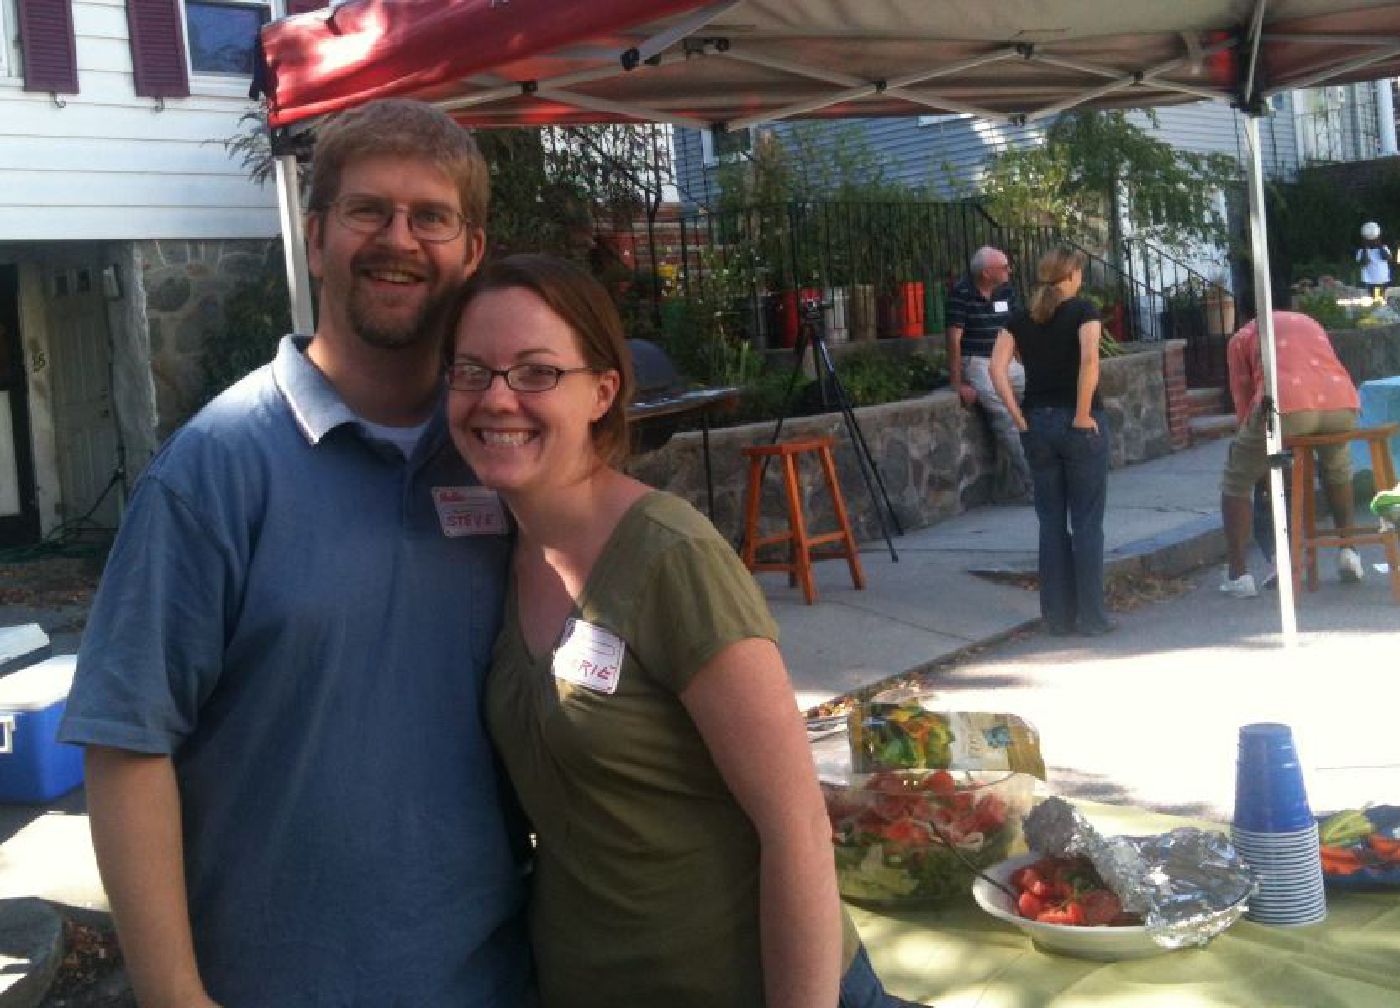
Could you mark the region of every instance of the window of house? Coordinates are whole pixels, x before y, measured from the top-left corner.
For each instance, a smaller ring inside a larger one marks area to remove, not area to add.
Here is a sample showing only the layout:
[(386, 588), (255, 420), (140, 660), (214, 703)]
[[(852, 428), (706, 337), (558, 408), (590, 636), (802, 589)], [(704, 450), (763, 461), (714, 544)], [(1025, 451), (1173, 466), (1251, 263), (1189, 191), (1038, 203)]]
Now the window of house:
[(918, 116), (918, 126), (926, 126), (940, 124), (944, 122), (961, 119), (971, 118), (970, 114), (964, 113), (950, 113), (946, 114), (938, 114), (922, 115)]
[(707, 129), (701, 131), (702, 156), (705, 166), (713, 166), (746, 158), (752, 153), (753, 141), (753, 128), (747, 127), (742, 129), (720, 133)]
[(22, 77), (22, 66), (20, 62), (20, 46), (18, 16), (14, 0), (0, 0), (0, 79)]
[(268, 22), (272, 14), (270, 3), (257, 0), (184, 0), (189, 61), (192, 74), (249, 77), (253, 72), (255, 40), (262, 26)]

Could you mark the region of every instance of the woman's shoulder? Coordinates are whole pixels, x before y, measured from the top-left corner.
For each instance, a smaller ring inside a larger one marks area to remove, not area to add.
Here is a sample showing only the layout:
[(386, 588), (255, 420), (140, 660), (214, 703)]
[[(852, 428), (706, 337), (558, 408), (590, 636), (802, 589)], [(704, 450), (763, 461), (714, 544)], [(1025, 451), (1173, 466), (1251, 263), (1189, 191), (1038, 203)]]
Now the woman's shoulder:
[(672, 492), (651, 489), (633, 505), (633, 513), (637, 526), (660, 544), (701, 539), (722, 539), (710, 520), (688, 501)]
[(639, 561), (645, 558), (657, 558), (680, 546), (716, 543), (728, 545), (713, 524), (688, 501), (670, 492), (650, 489), (632, 504), (622, 521), (621, 534), (616, 536), (614, 545)]
[(1094, 302), (1082, 296), (1076, 296), (1068, 299), (1060, 306), (1060, 310), (1070, 314), (1077, 322), (1092, 321), (1100, 318), (1100, 310)]

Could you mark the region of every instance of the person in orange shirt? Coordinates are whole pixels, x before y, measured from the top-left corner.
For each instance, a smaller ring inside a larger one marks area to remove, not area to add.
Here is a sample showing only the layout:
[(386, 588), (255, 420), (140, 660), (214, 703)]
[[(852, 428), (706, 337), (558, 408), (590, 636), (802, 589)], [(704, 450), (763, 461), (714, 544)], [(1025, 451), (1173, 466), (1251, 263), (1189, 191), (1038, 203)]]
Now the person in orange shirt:
[[(1250, 321), (1232, 336), (1227, 349), (1230, 389), (1240, 429), (1231, 445), (1221, 485), (1221, 508), (1228, 555), (1228, 570), (1219, 590), (1234, 597), (1256, 597), (1258, 586), (1247, 565), (1247, 551), (1252, 532), (1254, 487), (1268, 475), (1264, 374), (1256, 321)], [(1278, 374), (1278, 410), (1284, 437), (1349, 431), (1356, 427), (1360, 398), (1348, 373), (1338, 359), (1325, 330), (1311, 317), (1291, 311), (1273, 312)], [(1351, 524), (1354, 508), (1350, 461), (1346, 445), (1318, 449), (1317, 467), (1334, 522), (1339, 528)], [(1341, 581), (1359, 581), (1365, 572), (1358, 554), (1350, 547), (1340, 550), (1338, 565)]]

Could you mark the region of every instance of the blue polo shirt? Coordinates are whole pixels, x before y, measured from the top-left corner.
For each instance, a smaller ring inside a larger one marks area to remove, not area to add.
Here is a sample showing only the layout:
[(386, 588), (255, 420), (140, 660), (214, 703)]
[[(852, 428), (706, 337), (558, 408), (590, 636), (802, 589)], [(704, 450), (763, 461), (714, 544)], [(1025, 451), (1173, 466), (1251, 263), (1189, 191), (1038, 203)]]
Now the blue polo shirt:
[(201, 974), (212, 996), (227, 1008), (275, 1006), (515, 1006), (522, 998), (528, 962), (518, 920), (524, 893), (493, 757), (481, 724), (482, 686), (500, 616), (508, 544), (504, 535), (446, 535), (433, 490), (475, 483), (451, 444), (440, 409), (411, 456), (372, 438), (290, 337), (273, 361), (223, 393), (168, 442), (138, 482), (93, 606), (61, 735), (63, 740), (173, 756), (182, 799), (188, 898)]
[(1008, 283), (994, 290), (990, 298), (983, 297), (970, 277), (965, 276), (954, 285), (948, 297), (945, 319), (947, 326), (959, 325), (963, 327), (959, 350), (963, 356), (990, 357), (998, 332), (1003, 329), (1017, 306), (1014, 288)]

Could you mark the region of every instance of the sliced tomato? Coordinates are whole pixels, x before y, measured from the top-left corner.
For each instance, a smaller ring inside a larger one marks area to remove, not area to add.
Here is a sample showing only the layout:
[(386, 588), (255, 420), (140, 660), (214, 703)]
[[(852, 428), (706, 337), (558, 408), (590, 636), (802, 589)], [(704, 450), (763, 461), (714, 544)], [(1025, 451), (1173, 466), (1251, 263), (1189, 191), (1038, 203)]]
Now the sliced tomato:
[(1084, 911), (1079, 903), (1072, 901), (1061, 905), (1050, 907), (1042, 911), (1035, 919), (1041, 923), (1074, 926), (1082, 926), (1085, 922)]
[(908, 815), (910, 810), (910, 803), (907, 796), (881, 793), (876, 798), (871, 807), (872, 814), (886, 821), (893, 821)]
[(910, 790), (910, 782), (898, 774), (887, 771), (880, 771), (873, 775), (865, 785), (865, 790), (886, 794), (904, 794)]
[(926, 826), (910, 818), (905, 817), (889, 824), (884, 829), (882, 833), (885, 839), (904, 847), (926, 847), (930, 840), (930, 834)]
[(987, 794), (977, 800), (974, 810), (974, 820), (982, 833), (998, 831), (1005, 825), (1008, 809), (1006, 801), (995, 794)]
[(949, 797), (957, 791), (957, 784), (952, 774), (945, 770), (938, 770), (926, 777), (920, 784), (920, 789), (940, 797)]
[(1017, 910), (1022, 917), (1033, 920), (1037, 919), (1039, 914), (1045, 910), (1045, 905), (1043, 901), (1030, 892), (1022, 892), (1019, 896), (1017, 902)]
[(1031, 865), (1022, 867), (1014, 871), (1009, 878), (1010, 883), (1019, 893), (1028, 890), (1033, 882), (1042, 880), (1042, 876), (1037, 871), (1035, 867)]

